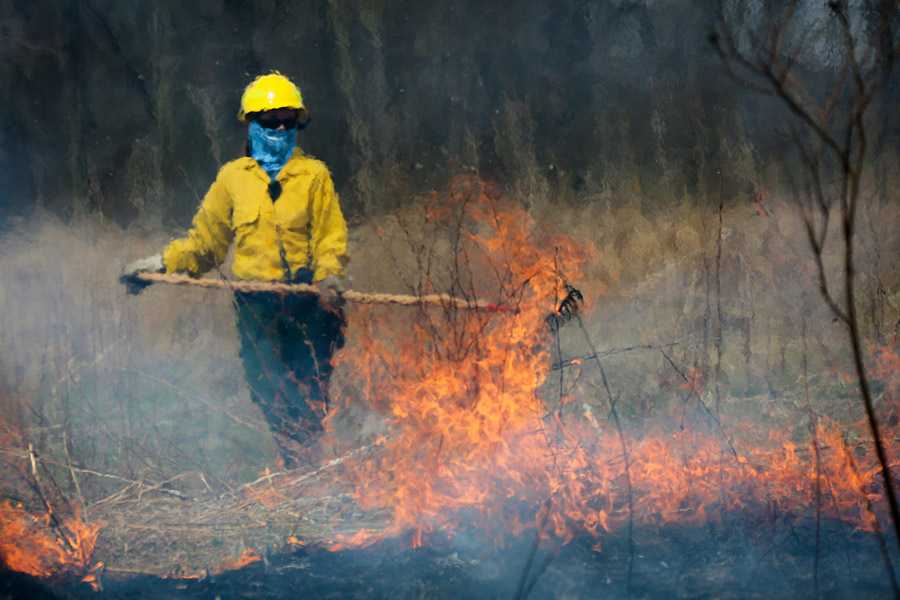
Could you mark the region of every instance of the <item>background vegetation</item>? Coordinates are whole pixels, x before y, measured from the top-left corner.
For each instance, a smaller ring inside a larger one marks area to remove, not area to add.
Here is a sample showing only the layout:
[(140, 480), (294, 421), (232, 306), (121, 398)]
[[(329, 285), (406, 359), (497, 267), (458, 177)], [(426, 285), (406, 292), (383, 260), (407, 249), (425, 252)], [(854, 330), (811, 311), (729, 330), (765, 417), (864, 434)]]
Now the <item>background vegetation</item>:
[[(348, 213), (389, 209), (420, 192), (440, 187), (451, 176), (471, 171), (504, 181), (529, 203), (578, 206), (603, 200), (619, 206), (640, 197), (641, 206), (665, 208), (675, 201), (747, 203), (774, 184), (773, 168), (788, 138), (782, 114), (773, 102), (750, 94), (724, 77), (706, 35), (715, 19), (715, 1), (593, 3), (525, 1), (509, 11), (504, 3), (455, 0), (436, 3), (327, 0), (302, 2), (205, 0), (188, 6), (168, 0), (149, 2), (8, 2), (0, 16), (1, 81), (0, 188), (6, 190), (5, 213), (24, 216), (38, 204), (67, 219), (78, 213), (98, 214), (122, 226), (176, 231), (185, 226), (220, 163), (243, 153), (243, 130), (234, 117), (243, 87), (258, 74), (277, 68), (300, 83), (314, 122), (301, 139), (303, 147), (330, 165)], [(900, 118), (895, 109), (898, 83), (894, 77), (877, 101), (882, 126), (873, 140), (877, 157), (896, 147)], [(840, 67), (832, 48), (814, 47), (804, 67), (825, 77)], [(877, 162), (882, 190), (896, 187), (896, 161)], [(803, 11), (798, 25), (812, 27), (828, 17), (822, 7)]]
[[(123, 480), (142, 483), (125, 495), (158, 485), (197, 492), (229, 490), (274, 462), (274, 446), (242, 380), (231, 299), (219, 291), (154, 286), (137, 298), (127, 297), (115, 278), (122, 264), (157, 251), (185, 228), (220, 164), (243, 153), (244, 131), (235, 118), (241, 89), (258, 74), (276, 68), (299, 83), (313, 118), (300, 146), (329, 164), (350, 221), (353, 287), (365, 291), (410, 292), (427, 276), (440, 283), (456, 230), (429, 225), (421, 200), (461, 173), (495, 181), (546, 228), (592, 245), (598, 259), (583, 281), (573, 282), (585, 295), (587, 327), (599, 350), (666, 346), (615, 352), (604, 362), (623, 417), (637, 424), (665, 415), (673, 399), (696, 398), (752, 429), (788, 425), (805, 432), (812, 413), (857, 423), (861, 417), (843, 332), (819, 297), (811, 255), (788, 183), (796, 171), (787, 121), (773, 99), (751, 94), (724, 76), (707, 38), (715, 3), (703, 0), (584, 2), (474, 2), (288, 1), (12, 2), (0, 7), (0, 349), (0, 399), (6, 455), (5, 497), (31, 502), (28, 443), (44, 457), (44, 478), (91, 511), (123, 491)], [(898, 388), (889, 362), (900, 321), (900, 205), (896, 191), (900, 185), (900, 83), (895, 75), (874, 101), (858, 228), (859, 309), (885, 423), (897, 426), (890, 407)], [(554, 366), (542, 392), (550, 401), (571, 393), (575, 409), (607, 416), (598, 374)], [(335, 421), (344, 439), (368, 440), (380, 431), (378, 418), (348, 405)], [(827, 82), (840, 66), (828, 43), (810, 49), (801, 67), (813, 82)], [(553, 358), (560, 364), (590, 352), (581, 335), (563, 331)], [(810, 4), (799, 20), (812, 28), (828, 16)], [(841, 258), (831, 248), (823, 255), (828, 272), (838, 276)], [(422, 255), (437, 256), (432, 272), (422, 271)], [(848, 426), (851, 439), (867, 435)]]

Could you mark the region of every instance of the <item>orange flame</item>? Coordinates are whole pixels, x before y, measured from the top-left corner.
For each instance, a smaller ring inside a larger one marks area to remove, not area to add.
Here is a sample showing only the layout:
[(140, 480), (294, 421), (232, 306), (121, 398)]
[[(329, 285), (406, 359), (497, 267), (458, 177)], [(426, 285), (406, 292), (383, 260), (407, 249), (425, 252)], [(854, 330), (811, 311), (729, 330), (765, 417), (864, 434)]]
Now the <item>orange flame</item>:
[(7, 501), (0, 504), (0, 557), (8, 568), (31, 575), (59, 580), (67, 580), (81, 578), (92, 585), (95, 589), (99, 589), (98, 571), (102, 568), (102, 563), (90, 566), (98, 533), (104, 523), (85, 524), (81, 519), (77, 505), (74, 518), (60, 518), (58, 527), (51, 527), (51, 514), (36, 516), (24, 511), (20, 505), (14, 507)]
[[(473, 177), (461, 177), (424, 209), (428, 219), (447, 219), (466, 231), (458, 243), (460, 289), (478, 290), (480, 296), (519, 307), (518, 314), (490, 315), (457, 311), (421, 311), (410, 327), (398, 328), (390, 313), (374, 308), (351, 312), (352, 351), (341, 355), (348, 388), (356, 388), (392, 429), (390, 434), (377, 440), (378, 454), (345, 463), (338, 484), (351, 484), (361, 508), (390, 510), (391, 524), (382, 531), (363, 530), (338, 538), (332, 549), (365, 546), (385, 537), (406, 534), (414, 547), (433, 535), (449, 536), (465, 524), (503, 545), (505, 537), (535, 528), (565, 544), (580, 534), (593, 538), (599, 551), (601, 538), (632, 518), (636, 524), (723, 521), (731, 510), (753, 509), (804, 516), (818, 503), (821, 513), (872, 530), (883, 507), (878, 466), (871, 454), (847, 447), (841, 425), (821, 417), (816, 426), (817, 447), (796, 444), (792, 431), (757, 434), (740, 426), (729, 432), (721, 423), (692, 425), (688, 431), (673, 423), (620, 432), (599, 423), (587, 408), (583, 420), (563, 419), (538, 396), (550, 363), (548, 316), (567, 293), (566, 281), (579, 282), (587, 262), (598, 258), (589, 246), (547, 231), (520, 207), (501, 198), (496, 189)], [(672, 392), (700, 392), (704, 375), (694, 369)], [(884, 365), (894, 359), (885, 353)]]
[(218, 575), (227, 571), (236, 570), (244, 567), (255, 562), (263, 560), (254, 550), (248, 548), (244, 550), (240, 556), (236, 559), (229, 556), (223, 558), (211, 573), (207, 571), (202, 573), (184, 574), (174, 574), (168, 573), (161, 576), (165, 579), (202, 579), (209, 575)]
[(223, 560), (214, 571), (213, 574), (220, 574), (226, 571), (239, 569), (245, 566), (262, 560), (260, 556), (256, 552), (251, 549), (245, 549), (237, 559), (227, 557)]

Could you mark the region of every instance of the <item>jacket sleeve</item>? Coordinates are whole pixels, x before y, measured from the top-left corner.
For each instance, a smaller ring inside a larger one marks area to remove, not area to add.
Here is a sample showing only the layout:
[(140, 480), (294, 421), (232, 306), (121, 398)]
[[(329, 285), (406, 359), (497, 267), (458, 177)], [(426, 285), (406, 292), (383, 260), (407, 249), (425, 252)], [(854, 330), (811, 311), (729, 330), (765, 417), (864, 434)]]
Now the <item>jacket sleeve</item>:
[(210, 270), (215, 266), (224, 262), (229, 246), (234, 235), (231, 226), (232, 200), (225, 184), (226, 172), (223, 168), (205, 196), (188, 232), (186, 237), (172, 241), (162, 255), (167, 273), (184, 272), (196, 277)]
[(326, 168), (313, 182), (311, 192), (310, 219), (311, 217), (310, 237), (313, 277), (313, 282), (319, 281), (330, 275), (341, 277), (345, 275), (349, 258), (347, 250), (347, 228), (332, 180)]

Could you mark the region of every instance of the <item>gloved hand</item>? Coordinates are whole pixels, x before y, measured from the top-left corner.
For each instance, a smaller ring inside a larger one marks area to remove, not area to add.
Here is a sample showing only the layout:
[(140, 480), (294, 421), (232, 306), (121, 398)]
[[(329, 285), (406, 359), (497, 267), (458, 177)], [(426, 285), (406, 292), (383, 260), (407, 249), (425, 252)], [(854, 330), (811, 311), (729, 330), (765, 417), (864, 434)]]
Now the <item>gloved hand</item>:
[(338, 307), (345, 303), (341, 295), (346, 291), (342, 281), (337, 277), (332, 275), (324, 278), (316, 283), (320, 294), (320, 300), (328, 304)]
[(164, 273), (166, 269), (161, 254), (155, 254), (155, 255), (135, 261), (125, 266), (122, 270), (119, 277), (119, 282), (125, 285), (128, 293), (133, 295), (137, 295), (152, 283), (141, 280), (136, 277), (139, 273)]

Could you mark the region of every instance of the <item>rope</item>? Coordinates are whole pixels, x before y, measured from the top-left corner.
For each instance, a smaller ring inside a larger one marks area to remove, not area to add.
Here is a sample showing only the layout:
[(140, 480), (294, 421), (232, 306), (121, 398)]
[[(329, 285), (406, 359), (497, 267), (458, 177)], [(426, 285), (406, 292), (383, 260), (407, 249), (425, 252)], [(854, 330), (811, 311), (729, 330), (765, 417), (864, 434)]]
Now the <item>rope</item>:
[[(481, 299), (471, 300), (451, 296), (447, 294), (433, 294), (420, 296), (382, 293), (367, 293), (348, 290), (340, 293), (340, 297), (349, 302), (364, 304), (397, 304), (406, 306), (427, 305), (496, 312), (518, 312), (518, 308), (508, 305), (489, 302)], [(278, 282), (248, 281), (231, 281), (205, 278), (197, 279), (181, 274), (138, 273), (134, 276), (139, 280), (155, 283), (165, 283), (177, 285), (191, 285), (206, 288), (216, 288), (248, 292), (308, 293), (321, 294), (318, 286), (300, 283), (290, 284)]]

